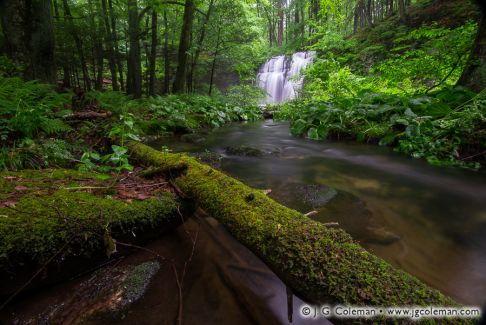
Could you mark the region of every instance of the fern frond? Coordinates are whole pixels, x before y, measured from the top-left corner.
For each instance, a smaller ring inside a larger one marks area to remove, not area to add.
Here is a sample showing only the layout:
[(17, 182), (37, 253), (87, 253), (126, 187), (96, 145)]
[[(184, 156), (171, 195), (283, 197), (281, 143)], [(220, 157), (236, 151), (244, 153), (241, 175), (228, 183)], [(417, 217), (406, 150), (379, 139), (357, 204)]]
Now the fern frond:
[(64, 132), (67, 132), (72, 130), (72, 128), (63, 121), (60, 119), (53, 119), (46, 118), (42, 119), (40, 127), (47, 135), (56, 134)]

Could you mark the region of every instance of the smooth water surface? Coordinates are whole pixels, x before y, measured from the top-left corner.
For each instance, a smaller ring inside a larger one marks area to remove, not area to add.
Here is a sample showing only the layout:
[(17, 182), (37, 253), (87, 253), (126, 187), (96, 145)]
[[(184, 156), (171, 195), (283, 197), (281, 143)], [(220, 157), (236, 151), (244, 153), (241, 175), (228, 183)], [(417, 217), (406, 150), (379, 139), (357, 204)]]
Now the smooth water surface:
[[(187, 143), (174, 139), (170, 140), (164, 139), (152, 145), (156, 148), (166, 144), (174, 151), (204, 152), (208, 150), (222, 154), (221, 169), (251, 186), (263, 189), (272, 189), (270, 196), (283, 203), (305, 213), (315, 209), (318, 213), (311, 217), (322, 222), (336, 222), (369, 250), (453, 297), (463, 303), (481, 305), (486, 303), (486, 174), (462, 170), (433, 167), (423, 162), (394, 153), (387, 148), (364, 144), (335, 142), (316, 142), (289, 135), (288, 124), (269, 121), (231, 125), (214, 131), (198, 144)], [(254, 157), (226, 155), (225, 147), (244, 145), (259, 149), (264, 154)]]

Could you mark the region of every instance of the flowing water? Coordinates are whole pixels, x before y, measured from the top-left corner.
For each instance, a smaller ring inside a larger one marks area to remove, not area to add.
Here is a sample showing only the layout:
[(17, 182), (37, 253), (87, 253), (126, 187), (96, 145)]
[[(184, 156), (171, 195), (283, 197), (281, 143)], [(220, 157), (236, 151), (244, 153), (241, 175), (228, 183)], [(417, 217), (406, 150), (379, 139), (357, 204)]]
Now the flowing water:
[(297, 97), (303, 83), (303, 79), (300, 75), (301, 71), (309, 64), (312, 62), (313, 56), (313, 52), (298, 52), (293, 54), (291, 58), (283, 55), (274, 57), (267, 61), (259, 70), (257, 77), (259, 87), (265, 91), (267, 95), (265, 103), (269, 104), (278, 103), (287, 100), (293, 99)]
[[(289, 135), (288, 124), (269, 121), (233, 125), (216, 130), (208, 135), (204, 142), (196, 144), (186, 143), (175, 139), (171, 142), (166, 139), (154, 146), (167, 145), (175, 151), (204, 152), (208, 150), (221, 154), (220, 168), (251, 186), (263, 189), (272, 189), (270, 196), (287, 205), (304, 212), (318, 211), (311, 217), (323, 222), (337, 222), (367, 249), (464, 303), (471, 304), (486, 304), (486, 174), (467, 171), (433, 167), (423, 162), (394, 153), (387, 148), (363, 144), (336, 142), (316, 142)], [(251, 146), (261, 151), (261, 155), (253, 157), (229, 155), (225, 147)]]

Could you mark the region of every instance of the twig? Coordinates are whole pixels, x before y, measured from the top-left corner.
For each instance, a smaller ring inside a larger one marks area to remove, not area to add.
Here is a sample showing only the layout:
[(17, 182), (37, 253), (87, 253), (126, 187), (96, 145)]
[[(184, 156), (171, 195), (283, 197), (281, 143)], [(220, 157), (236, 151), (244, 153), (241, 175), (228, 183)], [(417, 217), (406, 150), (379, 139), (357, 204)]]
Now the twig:
[(179, 278), (176, 266), (175, 267), (175, 263), (173, 263), (172, 266), (178, 289), (179, 304), (178, 305), (178, 313), (176, 321), (177, 324), (180, 325), (182, 324), (183, 301), (182, 282)]
[(182, 198), (188, 198), (188, 197), (175, 183), (171, 180), (169, 180), (169, 184), (173, 187), (177, 195), (178, 195)]
[(168, 184), (168, 182), (163, 182), (154, 184), (141, 185), (137, 185), (138, 188), (142, 188), (151, 187), (163, 185)]
[(308, 217), (313, 215), (318, 214), (318, 211), (314, 210), (309, 212), (303, 215)]
[(426, 90), (425, 94), (428, 94), (431, 90), (436, 88), (440, 86), (442, 84), (449, 78), (459, 65), (463, 57), (463, 55), (461, 55), (454, 65), (450, 71), (439, 83), (434, 85), (428, 89)]
[(104, 189), (111, 188), (106, 186), (101, 187), (93, 186), (86, 186), (84, 187), (72, 187), (62, 188), (60, 189), (69, 190), (75, 190), (92, 189)]
[(152, 254), (162, 261), (166, 261), (168, 259), (166, 258), (155, 251), (144, 247), (132, 244), (121, 242), (117, 240), (115, 240), (115, 242), (117, 245), (134, 248), (142, 250)]
[(327, 227), (339, 227), (339, 223), (337, 222), (330, 222), (328, 223), (324, 223), (323, 225)]
[(482, 152), (481, 152), (467, 157), (459, 159), (460, 160), (462, 161), (470, 159), (481, 155), (486, 154), (486, 151)]

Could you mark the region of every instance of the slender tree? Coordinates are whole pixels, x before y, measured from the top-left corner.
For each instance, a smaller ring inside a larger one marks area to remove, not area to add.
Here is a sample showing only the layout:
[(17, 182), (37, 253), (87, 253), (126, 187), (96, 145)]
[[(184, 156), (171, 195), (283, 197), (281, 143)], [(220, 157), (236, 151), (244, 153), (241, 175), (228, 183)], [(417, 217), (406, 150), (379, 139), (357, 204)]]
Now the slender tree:
[(475, 91), (479, 92), (486, 88), (486, 11), (486, 3), (481, 0), (474, 0), (481, 12), (481, 17), (476, 38), (469, 58), (466, 67), (461, 76), (458, 82), (459, 85), (465, 86)]
[(203, 22), (200, 31), (198, 40), (195, 46), (195, 52), (190, 69), (188, 76), (188, 87), (193, 90), (194, 75), (199, 58), (202, 51), (206, 33), (207, 31), (207, 26), (211, 16), (213, 9), (215, 0), (210, 0), (207, 11), (203, 18)]
[(105, 39), (110, 71), (111, 75), (112, 83), (112, 89), (116, 91), (119, 90), (117, 74), (116, 67), (116, 62), (114, 50), (113, 32), (112, 32), (109, 20), (108, 8), (107, 4), (107, 0), (101, 0), (102, 8), (102, 12), (104, 25)]
[(406, 22), (407, 19), (406, 6), (405, 0), (398, 0), (398, 6), (400, 19), (402, 22)]
[(170, 69), (169, 46), (169, 27), (167, 14), (167, 10), (165, 8), (163, 13), (164, 31), (164, 47), (163, 51), (164, 61), (164, 80), (163, 93), (166, 94), (170, 92)]
[(284, 31), (284, 0), (277, 0), (276, 5), (277, 5), (278, 19), (278, 28), (277, 39), (277, 43), (278, 47), (283, 45)]
[(111, 24), (112, 36), (114, 47), (114, 55), (119, 74), (120, 84), (120, 88), (123, 92), (125, 90), (124, 77), (123, 65), (120, 56), (118, 41), (117, 28), (116, 21), (116, 17), (114, 9), (112, 0), (108, 0), (108, 3), (110, 12)]
[(78, 34), (76, 27), (74, 23), (70, 8), (67, 0), (63, 0), (63, 4), (64, 14), (68, 24), (69, 31), (75, 43), (78, 54), (80, 58), (80, 63), (82, 71), (84, 88), (87, 90), (91, 90), (91, 83), (85, 56), (85, 52), (82, 40)]
[(158, 27), (157, 21), (158, 19), (156, 10), (152, 10), (151, 23), (151, 49), (150, 53), (149, 72), (149, 95), (154, 96), (155, 94), (155, 87), (156, 75), (155, 77), (156, 69), (157, 47), (158, 37), (157, 39)]
[(185, 4), (183, 22), (180, 39), (179, 45), (178, 56), (178, 64), (174, 82), (173, 87), (173, 93), (181, 93), (185, 91), (185, 85), (187, 69), (188, 53), (190, 46), (193, 21), (194, 17), (195, 5), (193, 0), (186, 0)]
[(1, 23), (5, 38), (7, 52), (14, 61), (21, 63), (25, 67), (24, 72), (24, 77), (28, 79), (35, 79), (46, 82), (52, 83), (56, 82), (56, 69), (54, 53), (55, 51), (55, 40), (53, 26), (50, 0), (17, 0), (15, 1), (5, 1), (1, 4), (0, 9)]
[(140, 98), (142, 95), (142, 87), (141, 64), (140, 41), (139, 39), (140, 35), (140, 26), (139, 28), (140, 21), (137, 0), (128, 0), (128, 28), (129, 46), (128, 63), (127, 61), (128, 68), (127, 93), (133, 95), (134, 98)]

